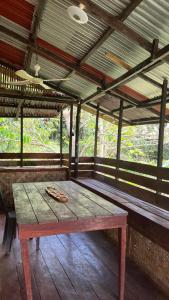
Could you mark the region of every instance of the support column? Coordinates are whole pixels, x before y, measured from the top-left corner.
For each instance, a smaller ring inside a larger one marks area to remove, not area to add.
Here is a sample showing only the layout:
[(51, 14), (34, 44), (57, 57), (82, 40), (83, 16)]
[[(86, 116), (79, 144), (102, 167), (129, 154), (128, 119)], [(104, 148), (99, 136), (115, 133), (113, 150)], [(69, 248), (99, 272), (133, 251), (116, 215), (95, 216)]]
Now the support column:
[(79, 103), (77, 107), (76, 123), (76, 133), (75, 148), (75, 178), (79, 177), (78, 176), (78, 171), (79, 155), (79, 140), (80, 124), (81, 108), (81, 104)]
[(63, 162), (63, 113), (61, 109), (60, 116), (60, 165), (62, 168)]
[(20, 111), (20, 165), (22, 168), (23, 164), (23, 106), (21, 106)]
[(73, 104), (71, 104), (70, 109), (70, 125), (69, 140), (69, 180), (71, 176), (71, 171), (72, 155), (72, 135), (73, 119)]
[(97, 108), (96, 116), (95, 131), (95, 136), (94, 151), (94, 172), (95, 170), (96, 162), (98, 151), (98, 132), (99, 118), (100, 106), (98, 103)]
[(117, 148), (116, 161), (117, 162), (116, 169), (116, 180), (118, 180), (118, 177), (119, 163), (121, 151), (121, 137), (122, 131), (123, 115), (123, 100), (120, 100), (120, 108), (119, 115), (118, 130), (117, 144)]
[(168, 83), (167, 79), (164, 79), (162, 89), (161, 107), (160, 112), (160, 118), (159, 131), (158, 148), (157, 166), (158, 167), (162, 167), (163, 159), (163, 150), (164, 136), (165, 118), (166, 105), (167, 91), (167, 87)]
[(97, 105), (96, 119), (95, 130), (95, 137), (94, 152), (94, 160), (97, 156), (97, 154), (98, 146), (97, 148), (98, 144), (98, 127), (99, 117), (99, 113), (100, 105)]

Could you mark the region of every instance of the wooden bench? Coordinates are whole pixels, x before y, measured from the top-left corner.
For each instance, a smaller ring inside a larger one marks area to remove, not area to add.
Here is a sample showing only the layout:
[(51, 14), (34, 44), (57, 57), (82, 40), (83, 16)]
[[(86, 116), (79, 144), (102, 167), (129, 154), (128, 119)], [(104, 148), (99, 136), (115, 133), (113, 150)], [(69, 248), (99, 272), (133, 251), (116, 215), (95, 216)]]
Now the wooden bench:
[[(128, 211), (129, 216), (128, 219), (128, 224), (143, 235), (164, 249), (169, 252), (169, 213), (168, 209), (169, 205), (169, 200), (168, 196), (169, 192), (169, 169), (160, 169), (153, 166), (143, 165), (134, 163), (119, 161), (117, 169), (117, 161), (105, 158), (97, 158), (93, 167), (92, 178), (78, 178), (74, 179), (75, 182), (114, 203), (120, 207)], [(140, 186), (132, 185), (132, 183), (139, 185)], [(138, 172), (135, 174), (130, 171)], [(78, 175), (82, 175), (80, 171)], [(139, 171), (141, 174), (137, 175)]]

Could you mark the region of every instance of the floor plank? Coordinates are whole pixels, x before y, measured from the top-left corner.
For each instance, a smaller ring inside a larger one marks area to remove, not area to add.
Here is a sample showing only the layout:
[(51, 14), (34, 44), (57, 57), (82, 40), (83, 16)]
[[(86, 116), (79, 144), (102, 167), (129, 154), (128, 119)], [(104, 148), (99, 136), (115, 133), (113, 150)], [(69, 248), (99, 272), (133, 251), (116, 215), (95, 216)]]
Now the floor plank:
[[(36, 252), (35, 247), (35, 239), (30, 240), (29, 245), (32, 271), (33, 291), (34, 300), (117, 300), (118, 263), (118, 259), (117, 250), (112, 243), (103, 232), (97, 232), (83, 233), (45, 237), (41, 238), (40, 243), (40, 251)], [(0, 300), (25, 300), (25, 291), (22, 266), (20, 252), (20, 245), (17, 237), (13, 244), (12, 250), (10, 256), (4, 256), (4, 251), (0, 245)], [(167, 300), (167, 297), (164, 295), (130, 262), (127, 262), (126, 281), (126, 295), (125, 300)], [(4, 221), (4, 217), (0, 214), (0, 243), (2, 239)]]

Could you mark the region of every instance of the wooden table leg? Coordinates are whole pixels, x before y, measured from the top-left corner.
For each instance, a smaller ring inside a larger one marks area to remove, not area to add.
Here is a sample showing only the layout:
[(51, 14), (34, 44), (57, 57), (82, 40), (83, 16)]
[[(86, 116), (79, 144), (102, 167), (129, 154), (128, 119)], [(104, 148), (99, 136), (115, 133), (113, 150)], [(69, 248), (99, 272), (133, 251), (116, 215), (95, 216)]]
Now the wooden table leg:
[(26, 240), (20, 240), (21, 248), (22, 261), (23, 267), (24, 275), (26, 290), (27, 300), (33, 300), (32, 292), (31, 275), (30, 264), (29, 257), (28, 240), (24, 239)]
[(126, 248), (126, 226), (122, 226), (119, 230), (120, 235), (119, 233), (120, 251), (119, 269), (119, 300), (124, 300), (124, 296), (125, 280), (125, 266)]

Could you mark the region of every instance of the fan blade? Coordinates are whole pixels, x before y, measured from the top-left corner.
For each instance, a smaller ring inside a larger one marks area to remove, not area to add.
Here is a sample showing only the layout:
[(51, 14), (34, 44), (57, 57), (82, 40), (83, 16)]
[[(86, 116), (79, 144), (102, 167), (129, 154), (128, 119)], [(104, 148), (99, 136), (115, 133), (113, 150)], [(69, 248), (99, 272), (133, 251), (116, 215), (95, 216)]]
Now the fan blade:
[(24, 81), (10, 82), (6, 82), (2, 84), (9, 85), (17, 85), (17, 86), (21, 85), (25, 85), (31, 82), (29, 81), (31, 80), (24, 80)]
[(19, 70), (15, 72), (15, 74), (23, 79), (28, 80), (32, 79), (34, 77), (29, 74), (24, 70)]
[(52, 88), (48, 86), (43, 83), (40, 83), (40, 87), (41, 86), (45, 89), (52, 89)]
[(43, 80), (44, 82), (53, 81), (62, 81), (71, 80), (69, 78), (65, 78), (61, 79), (62, 78), (58, 78), (56, 79), (49, 79)]

